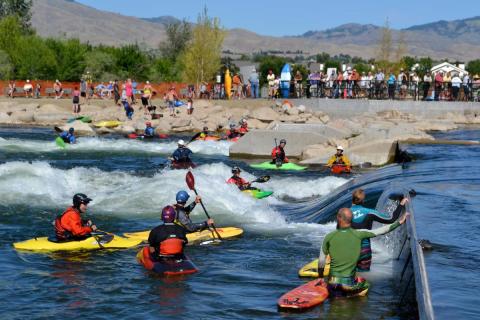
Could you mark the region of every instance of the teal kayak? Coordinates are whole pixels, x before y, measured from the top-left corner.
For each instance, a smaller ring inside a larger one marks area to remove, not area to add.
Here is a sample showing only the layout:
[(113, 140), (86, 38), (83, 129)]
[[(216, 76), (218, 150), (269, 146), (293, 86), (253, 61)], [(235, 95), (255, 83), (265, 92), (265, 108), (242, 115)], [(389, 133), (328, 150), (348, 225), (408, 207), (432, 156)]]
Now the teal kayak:
[(285, 163), (279, 167), (272, 163), (267, 161), (259, 164), (251, 164), (250, 166), (254, 168), (260, 169), (279, 170), (294, 170), (296, 171), (305, 170), (307, 167), (300, 166), (296, 164), (292, 163)]
[(258, 189), (256, 190), (243, 190), (243, 192), (250, 193), (254, 198), (259, 199), (265, 198), (273, 194), (273, 191), (267, 191)]
[(64, 149), (66, 148), (66, 144), (62, 138), (61, 137), (57, 137), (55, 140), (56, 145), (61, 148)]

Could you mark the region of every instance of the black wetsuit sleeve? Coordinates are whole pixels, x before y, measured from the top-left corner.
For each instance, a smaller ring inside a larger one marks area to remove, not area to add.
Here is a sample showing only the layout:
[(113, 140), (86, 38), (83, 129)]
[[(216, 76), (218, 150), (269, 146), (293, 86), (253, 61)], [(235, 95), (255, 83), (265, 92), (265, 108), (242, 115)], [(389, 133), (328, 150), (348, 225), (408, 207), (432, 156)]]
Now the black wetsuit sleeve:
[(198, 138), (203, 132), (200, 132), (196, 134), (190, 139), (190, 142), (192, 142)]
[(186, 213), (189, 214), (192, 212), (196, 205), (196, 202), (195, 201), (193, 202), (184, 208)]

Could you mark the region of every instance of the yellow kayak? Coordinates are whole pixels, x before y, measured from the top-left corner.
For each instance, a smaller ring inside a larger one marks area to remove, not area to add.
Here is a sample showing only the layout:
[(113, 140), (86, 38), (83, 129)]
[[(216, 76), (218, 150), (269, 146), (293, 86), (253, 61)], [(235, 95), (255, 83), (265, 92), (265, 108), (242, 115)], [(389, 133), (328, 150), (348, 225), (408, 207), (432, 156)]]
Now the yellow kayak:
[[(299, 271), (298, 273), (299, 277), (305, 277), (318, 278), (319, 276), (319, 268), (318, 270), (319, 259), (315, 259), (302, 267)], [(327, 256), (325, 268), (324, 266), (323, 271), (323, 277), (328, 276), (330, 269), (330, 256)]]
[[(214, 239), (213, 234), (212, 236), (212, 231), (208, 230), (203, 230), (203, 231), (191, 233), (187, 234), (187, 238), (190, 244), (191, 244)], [(222, 239), (238, 237), (243, 234), (243, 229), (234, 227), (230, 227), (220, 228), (216, 228)], [(142, 241), (147, 241), (150, 231), (141, 231), (143, 232), (124, 233), (124, 236), (130, 239), (134, 239)]]
[(135, 247), (142, 242), (140, 239), (131, 238), (127, 238), (111, 234), (104, 235), (98, 235), (90, 237), (84, 240), (77, 241), (59, 242), (50, 241), (48, 237), (40, 237), (12, 244), (16, 250), (42, 251), (63, 251), (84, 250), (107, 249), (119, 249)]
[(116, 127), (122, 124), (122, 122), (114, 120), (110, 121), (102, 121), (92, 124), (96, 127), (105, 127), (109, 128), (112, 127)]

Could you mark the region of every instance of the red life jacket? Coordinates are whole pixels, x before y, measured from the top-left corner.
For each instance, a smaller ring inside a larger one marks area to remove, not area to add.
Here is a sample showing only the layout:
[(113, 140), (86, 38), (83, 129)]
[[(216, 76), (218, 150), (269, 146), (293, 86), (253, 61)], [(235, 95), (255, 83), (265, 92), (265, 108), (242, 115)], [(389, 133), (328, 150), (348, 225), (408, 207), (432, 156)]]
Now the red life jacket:
[(226, 182), (229, 184), (234, 184), (238, 186), (240, 188), (244, 187), (244, 186), (248, 185), (248, 182), (244, 179), (240, 177), (233, 176)]
[(58, 240), (66, 240), (87, 235), (92, 231), (91, 227), (83, 225), (81, 218), (80, 213), (75, 207), (70, 207), (55, 219), (55, 233)]
[(161, 242), (159, 248), (159, 254), (162, 255), (178, 255), (182, 253), (183, 253), (184, 241), (181, 239), (177, 238), (175, 234), (171, 234), (169, 238)]

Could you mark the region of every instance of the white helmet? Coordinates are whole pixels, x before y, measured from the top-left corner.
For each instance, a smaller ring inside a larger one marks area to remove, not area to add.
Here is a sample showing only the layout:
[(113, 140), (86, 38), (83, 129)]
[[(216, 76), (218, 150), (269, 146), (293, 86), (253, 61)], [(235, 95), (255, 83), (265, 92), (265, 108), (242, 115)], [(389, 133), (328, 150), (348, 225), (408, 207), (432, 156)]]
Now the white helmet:
[(341, 150), (344, 151), (344, 148), (342, 146), (338, 145), (336, 148), (337, 150)]
[(177, 144), (181, 146), (185, 146), (185, 141), (181, 139), (180, 139)]

